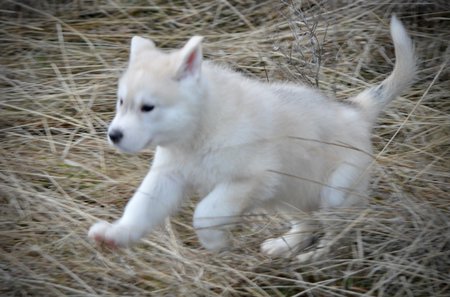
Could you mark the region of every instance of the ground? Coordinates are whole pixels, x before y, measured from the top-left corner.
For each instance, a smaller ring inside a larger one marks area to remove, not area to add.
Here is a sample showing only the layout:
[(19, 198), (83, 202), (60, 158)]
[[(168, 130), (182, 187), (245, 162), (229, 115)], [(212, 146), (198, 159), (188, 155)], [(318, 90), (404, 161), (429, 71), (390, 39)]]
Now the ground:
[[(450, 7), (446, 1), (403, 1), (398, 4), (381, 4), (377, 1), (140, 1), (136, 0), (88, 1), (24, 1), (1, 1), (0, 102), (0, 211), (0, 295), (5, 296), (377, 296), (448, 296), (450, 274), (449, 194), (450, 188), (450, 118), (449, 73)], [(417, 82), (381, 114), (373, 134), (375, 150), (369, 209), (332, 222), (326, 227), (342, 230), (334, 253), (325, 260), (305, 265), (297, 264), (294, 259), (270, 259), (259, 252), (259, 243), (286, 229), (284, 218), (249, 214), (234, 236), (235, 249), (217, 254), (206, 252), (199, 244), (190, 225), (196, 198), (186, 202), (181, 211), (135, 247), (115, 251), (93, 245), (86, 237), (89, 226), (99, 219), (113, 220), (119, 217), (124, 205), (144, 176), (152, 159), (151, 150), (135, 155), (121, 154), (107, 144), (105, 134), (108, 123), (113, 118), (117, 77), (126, 65), (131, 36), (140, 35), (153, 39), (158, 46), (169, 49), (179, 47), (192, 35), (203, 35), (205, 58), (224, 63), (258, 80), (285, 80), (314, 85), (341, 101), (386, 77), (395, 62), (389, 32), (389, 18), (394, 11), (404, 23), (415, 42), (419, 63)]]

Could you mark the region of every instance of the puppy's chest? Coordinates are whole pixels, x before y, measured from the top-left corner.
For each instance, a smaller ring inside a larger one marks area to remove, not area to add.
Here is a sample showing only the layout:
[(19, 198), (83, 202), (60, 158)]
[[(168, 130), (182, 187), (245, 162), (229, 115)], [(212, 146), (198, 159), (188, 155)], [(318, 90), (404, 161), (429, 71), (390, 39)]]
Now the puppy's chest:
[(205, 195), (211, 191), (218, 184), (232, 180), (239, 173), (239, 167), (232, 155), (219, 151), (205, 151), (207, 152), (197, 153), (192, 155), (186, 156), (180, 160), (180, 170), (190, 188), (197, 193), (201, 195)]

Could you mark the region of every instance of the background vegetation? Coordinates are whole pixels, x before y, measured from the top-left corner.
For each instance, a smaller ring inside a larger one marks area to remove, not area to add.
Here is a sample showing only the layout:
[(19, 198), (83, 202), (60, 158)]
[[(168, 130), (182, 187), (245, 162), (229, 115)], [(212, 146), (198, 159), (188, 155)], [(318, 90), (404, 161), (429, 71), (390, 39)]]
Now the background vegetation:
[[(0, 7), (0, 263), (0, 295), (5, 296), (305, 296), (449, 296), (450, 249), (449, 213), (450, 123), (449, 72), (450, 9), (448, 1), (246, 1), (142, 0), (10, 1), (0, 0)], [(389, 34), (389, 18), (394, 12), (401, 18), (415, 42), (419, 60), (419, 71), (416, 83), (383, 113), (374, 131), (375, 159), (370, 193), (370, 208), (353, 219), (330, 223), (341, 228), (340, 242), (329, 259), (301, 266), (292, 259), (269, 259), (259, 252), (260, 241), (284, 230), (285, 222), (282, 217), (249, 216), (234, 237), (235, 249), (217, 254), (209, 253), (200, 246), (191, 225), (192, 212), (196, 199), (186, 202), (181, 212), (135, 247), (115, 252), (95, 246), (85, 237), (89, 226), (98, 219), (116, 219), (146, 172), (152, 157), (151, 150), (135, 155), (120, 154), (106, 143), (105, 130), (114, 113), (117, 78), (126, 65), (130, 38), (137, 34), (151, 38), (161, 47), (169, 49), (179, 47), (193, 34), (205, 35), (204, 52), (208, 59), (227, 64), (259, 80), (289, 80), (318, 86), (324, 92), (342, 100), (383, 79), (391, 71), (394, 61), (393, 48)]]

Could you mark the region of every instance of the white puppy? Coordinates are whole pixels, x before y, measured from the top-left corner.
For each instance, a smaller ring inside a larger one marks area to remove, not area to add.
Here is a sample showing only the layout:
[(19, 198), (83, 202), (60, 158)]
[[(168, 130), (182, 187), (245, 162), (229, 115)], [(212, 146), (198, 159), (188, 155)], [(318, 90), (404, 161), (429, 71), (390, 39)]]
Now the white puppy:
[[(264, 83), (247, 78), (229, 69), (202, 60), (201, 37), (193, 36), (182, 49), (168, 53), (157, 49), (152, 41), (137, 36), (132, 38), (129, 66), (119, 81), (116, 115), (109, 128), (108, 135), (111, 142), (125, 152), (137, 152), (147, 147), (157, 147), (150, 171), (126, 207), (123, 216), (112, 224), (103, 221), (93, 225), (89, 231), (89, 238), (115, 246), (126, 246), (140, 239), (177, 209), (183, 199), (194, 192), (203, 197), (195, 210), (193, 223), (201, 244), (209, 250), (220, 250), (229, 246), (230, 241), (225, 228), (239, 221), (243, 214), (257, 207), (268, 206), (300, 211), (305, 213), (364, 205), (368, 182), (368, 167), (371, 162), (371, 130), (378, 112), (411, 83), (415, 74), (415, 59), (413, 45), (401, 23), (393, 16), (391, 23), (391, 34), (395, 45), (396, 63), (392, 74), (378, 86), (366, 90), (344, 104), (331, 100), (316, 90), (305, 86), (287, 83)], [(285, 255), (293, 247), (303, 248), (310, 244), (314, 227), (312, 221), (293, 221), (292, 229), (282, 237), (266, 240), (261, 250), (268, 255)], [(299, 255), (300, 261), (314, 259), (316, 254)], [(324, 247), (319, 254), (325, 254), (329, 249)]]

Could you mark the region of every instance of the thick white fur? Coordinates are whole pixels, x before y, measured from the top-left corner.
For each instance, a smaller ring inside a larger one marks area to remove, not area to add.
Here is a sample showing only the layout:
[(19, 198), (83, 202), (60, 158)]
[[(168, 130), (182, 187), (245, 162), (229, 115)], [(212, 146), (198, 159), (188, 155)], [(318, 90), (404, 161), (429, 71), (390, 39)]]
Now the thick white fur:
[[(291, 83), (264, 83), (250, 79), (224, 67), (202, 60), (201, 37), (193, 37), (181, 50), (168, 53), (159, 51), (150, 40), (139, 37), (132, 38), (129, 67), (119, 81), (117, 111), (108, 132), (120, 131), (124, 136), (114, 144), (123, 151), (137, 152), (146, 147), (156, 147), (156, 153), (150, 171), (126, 207), (123, 216), (114, 223), (99, 222), (91, 227), (88, 237), (115, 246), (126, 246), (140, 239), (176, 210), (183, 198), (196, 191), (203, 198), (195, 210), (193, 223), (201, 243), (206, 249), (221, 250), (230, 246), (226, 227), (239, 221), (242, 214), (260, 206), (276, 206), (280, 209), (309, 213), (337, 208), (365, 205), (371, 151), (370, 134), (376, 115), (412, 81), (415, 70), (414, 50), (411, 41), (401, 23), (393, 16), (391, 24), (391, 33), (395, 44), (396, 62), (393, 73), (378, 86), (367, 90), (352, 99), (353, 104), (342, 104), (328, 98), (315, 89)], [(305, 247), (311, 243), (312, 233), (319, 227), (311, 221), (294, 221), (292, 230), (282, 237), (264, 241), (262, 251), (269, 255), (285, 255), (294, 247)], [(318, 253), (300, 255), (299, 260), (306, 261), (326, 253), (329, 248), (325, 248)], [(151, 105), (155, 108), (148, 112), (141, 111), (142, 105)], [(323, 248), (331, 234), (326, 235), (323, 242)]]

